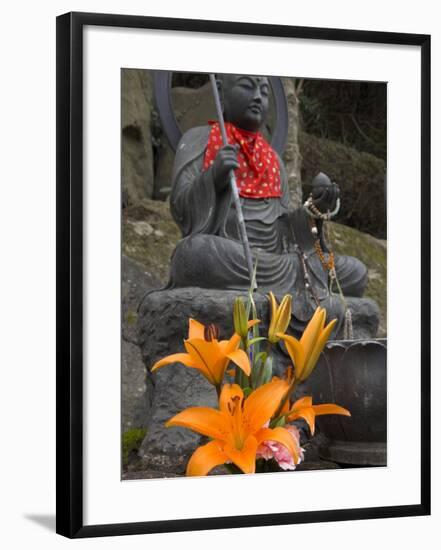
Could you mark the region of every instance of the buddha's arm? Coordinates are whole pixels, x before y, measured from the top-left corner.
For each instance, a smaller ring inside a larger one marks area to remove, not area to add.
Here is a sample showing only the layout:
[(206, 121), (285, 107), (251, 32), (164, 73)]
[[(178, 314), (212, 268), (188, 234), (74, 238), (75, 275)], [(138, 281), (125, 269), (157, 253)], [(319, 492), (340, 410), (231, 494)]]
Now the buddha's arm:
[(170, 204), (172, 214), (176, 222), (182, 230), (183, 236), (199, 233), (216, 234), (224, 222), (230, 202), (230, 194), (228, 188), (221, 192), (216, 191), (211, 170), (202, 171), (203, 153), (186, 164), (176, 175), (173, 183)]

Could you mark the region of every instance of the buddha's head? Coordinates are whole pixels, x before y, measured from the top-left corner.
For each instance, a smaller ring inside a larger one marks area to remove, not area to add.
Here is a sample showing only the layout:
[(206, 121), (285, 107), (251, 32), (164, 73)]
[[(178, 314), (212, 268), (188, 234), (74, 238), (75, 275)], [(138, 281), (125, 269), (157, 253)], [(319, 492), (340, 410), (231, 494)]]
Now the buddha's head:
[(268, 112), (270, 87), (268, 79), (262, 76), (236, 75), (228, 75), (222, 74), (217, 76), (218, 87), (223, 107), (225, 120), (232, 123), (242, 129), (250, 131), (257, 131), (263, 124), (266, 118)]

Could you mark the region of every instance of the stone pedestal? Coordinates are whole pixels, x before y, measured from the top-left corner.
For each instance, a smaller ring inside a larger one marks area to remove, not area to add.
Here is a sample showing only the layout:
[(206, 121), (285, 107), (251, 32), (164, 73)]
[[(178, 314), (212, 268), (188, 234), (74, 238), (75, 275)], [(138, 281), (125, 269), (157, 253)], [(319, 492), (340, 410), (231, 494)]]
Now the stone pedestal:
[[(177, 473), (183, 473), (189, 456), (203, 441), (203, 437), (183, 428), (165, 428), (164, 423), (174, 415), (190, 406), (217, 406), (217, 400), (214, 388), (196, 371), (178, 364), (165, 367), (152, 374), (150, 370), (154, 362), (167, 355), (184, 351), (183, 341), (188, 335), (188, 320), (190, 316), (204, 324), (214, 323), (220, 327), (220, 339), (228, 339), (233, 333), (233, 304), (236, 297), (240, 295), (246, 300), (246, 293), (234, 291), (211, 290), (196, 288), (185, 288), (169, 290), (154, 291), (147, 295), (141, 305), (138, 317), (138, 338), (147, 372), (148, 383), (153, 387), (153, 397), (146, 437), (140, 449), (140, 455), (146, 469)], [(378, 309), (374, 301), (367, 299), (348, 299), (354, 321), (354, 336), (365, 338), (375, 336), (378, 325)], [(266, 295), (255, 293), (254, 297), (259, 317), (262, 334), (266, 334), (269, 322), (269, 303)], [(290, 362), (289, 358), (281, 347), (275, 353), (275, 365), (274, 374), (282, 374)]]

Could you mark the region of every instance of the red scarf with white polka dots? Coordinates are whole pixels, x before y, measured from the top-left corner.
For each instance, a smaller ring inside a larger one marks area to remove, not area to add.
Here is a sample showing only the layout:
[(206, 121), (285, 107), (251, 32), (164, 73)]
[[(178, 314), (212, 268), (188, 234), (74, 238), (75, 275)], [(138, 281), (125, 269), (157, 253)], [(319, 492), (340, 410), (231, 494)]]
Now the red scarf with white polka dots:
[[(274, 197), (281, 197), (280, 169), (276, 153), (265, 140), (260, 132), (251, 132), (238, 128), (231, 123), (225, 122), (228, 144), (239, 144), (238, 160), (241, 166), (235, 172), (238, 190), (241, 197), (256, 199)], [(211, 129), (205, 154), (203, 169), (207, 170), (213, 163), (219, 150), (223, 145), (219, 124), (214, 121), (209, 121)]]

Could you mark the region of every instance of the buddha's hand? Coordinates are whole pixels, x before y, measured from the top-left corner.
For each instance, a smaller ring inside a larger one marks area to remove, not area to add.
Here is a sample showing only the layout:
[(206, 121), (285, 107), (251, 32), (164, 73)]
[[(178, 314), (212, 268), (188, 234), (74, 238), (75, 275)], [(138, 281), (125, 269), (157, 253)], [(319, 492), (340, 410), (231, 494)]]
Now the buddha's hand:
[(335, 183), (328, 182), (330, 184), (323, 184), (312, 187), (311, 195), (315, 206), (323, 213), (330, 212), (334, 210), (336, 206), (337, 200), (340, 196), (340, 190), (339, 186)]
[(222, 191), (229, 185), (229, 177), (230, 171), (239, 168), (239, 163), (237, 159), (238, 150), (240, 146), (238, 145), (226, 145), (219, 150), (211, 168), (213, 176), (214, 183), (217, 191)]

